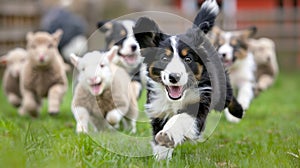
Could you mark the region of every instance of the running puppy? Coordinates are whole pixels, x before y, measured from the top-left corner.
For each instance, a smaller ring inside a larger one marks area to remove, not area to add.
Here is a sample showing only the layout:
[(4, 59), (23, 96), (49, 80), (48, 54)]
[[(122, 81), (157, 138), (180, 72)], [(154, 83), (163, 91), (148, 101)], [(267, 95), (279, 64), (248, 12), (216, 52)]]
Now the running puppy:
[[(219, 59), (215, 49), (208, 40), (205, 35), (212, 27), (219, 10), (217, 3), (213, 0), (208, 0), (202, 6), (197, 16), (194, 21), (194, 27), (188, 30), (186, 33), (172, 36), (164, 34), (153, 20), (143, 17), (139, 19), (133, 29), (137, 40), (141, 48), (141, 52), (147, 66), (148, 73), (147, 86), (147, 98), (146, 111), (151, 120), (151, 124), (153, 129), (153, 153), (158, 160), (172, 157), (173, 148), (187, 140), (196, 140), (200, 138), (201, 134), (205, 127), (205, 121), (210, 110), (212, 90), (212, 85), (207, 68), (204, 63), (207, 59), (214, 58)], [(243, 114), (243, 110), (236, 102), (232, 96), (232, 92), (229, 82), (225, 87), (227, 91), (225, 107), (232, 106), (231, 111), (235, 116), (241, 118)], [(223, 75), (226, 76), (223, 70)]]
[[(237, 100), (242, 106), (245, 111), (249, 108), (251, 102), (255, 95), (254, 90), (256, 83), (255, 75), (256, 71), (256, 64), (254, 60), (253, 53), (249, 49), (249, 38), (253, 37), (256, 32), (256, 27), (251, 27), (247, 29), (234, 31), (225, 31), (215, 26), (209, 34), (208, 36), (213, 44), (216, 48), (223, 63), (224, 67), (228, 70), (231, 84), (234, 91), (236, 91)], [(228, 121), (233, 122), (238, 122), (241, 120), (233, 116), (225, 108), (225, 115)]]
[(107, 50), (113, 47), (115, 45), (120, 47), (114, 58), (113, 62), (119, 66), (125, 69), (132, 79), (132, 84), (135, 89), (136, 97), (139, 98), (140, 94), (145, 82), (145, 75), (141, 72), (145, 71), (145, 66), (143, 63), (143, 59), (140, 54), (140, 47), (133, 34), (132, 28), (135, 24), (135, 21), (131, 20), (122, 20), (118, 21), (99, 21), (97, 25), (99, 31), (105, 34), (106, 47), (104, 48)]

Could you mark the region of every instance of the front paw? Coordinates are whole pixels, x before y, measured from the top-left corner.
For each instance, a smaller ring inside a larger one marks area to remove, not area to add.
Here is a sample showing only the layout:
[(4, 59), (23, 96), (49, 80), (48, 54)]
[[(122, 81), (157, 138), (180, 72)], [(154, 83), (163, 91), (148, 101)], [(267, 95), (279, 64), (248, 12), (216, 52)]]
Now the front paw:
[(168, 148), (174, 148), (175, 143), (173, 137), (171, 135), (170, 136), (168, 132), (161, 131), (157, 133), (155, 137), (156, 142), (160, 145), (163, 146), (167, 147)]

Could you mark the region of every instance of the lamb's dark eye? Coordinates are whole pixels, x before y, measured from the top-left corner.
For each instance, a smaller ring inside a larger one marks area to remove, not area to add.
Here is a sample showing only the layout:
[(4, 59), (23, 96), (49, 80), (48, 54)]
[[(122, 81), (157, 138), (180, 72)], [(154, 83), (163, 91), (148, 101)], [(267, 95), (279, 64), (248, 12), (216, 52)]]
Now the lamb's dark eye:
[(102, 69), (105, 65), (101, 63), (100, 66)]
[(85, 67), (84, 67), (80, 70), (85, 71)]
[(184, 60), (186, 63), (191, 63), (192, 62), (192, 58), (189, 57), (185, 57)]
[(49, 48), (53, 48), (55, 46), (53, 44), (49, 44), (48, 47)]

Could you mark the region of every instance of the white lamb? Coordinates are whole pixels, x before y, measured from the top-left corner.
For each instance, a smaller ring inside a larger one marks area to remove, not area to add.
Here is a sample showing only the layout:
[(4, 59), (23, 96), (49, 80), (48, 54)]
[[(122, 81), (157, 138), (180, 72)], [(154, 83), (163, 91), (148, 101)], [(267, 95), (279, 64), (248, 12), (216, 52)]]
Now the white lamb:
[(110, 51), (106, 52), (93, 51), (85, 54), (82, 58), (72, 54), (70, 58), (72, 63), (79, 72), (78, 83), (75, 89), (72, 104), (72, 111), (77, 123), (76, 130), (77, 133), (83, 132), (87, 134), (89, 122), (93, 126), (96, 131), (106, 125), (106, 122), (117, 128), (119, 126), (119, 122), (124, 118), (124, 128), (128, 128), (129, 122), (131, 126), (131, 132), (136, 133), (136, 121), (138, 113), (137, 101), (131, 84), (130, 86), (130, 77), (124, 69), (120, 68), (111, 62), (119, 47), (113, 47)]
[(7, 97), (8, 101), (15, 107), (19, 107), (21, 103), (22, 99), (22, 98), (19, 86), (20, 84), (20, 73), (25, 62), (27, 57), (27, 51), (24, 49), (20, 48), (16, 48), (10, 51), (5, 55), (0, 57), (0, 62), (2, 65), (6, 65), (6, 67), (3, 78), (3, 86), (4, 92)]
[(63, 32), (61, 30), (57, 30), (55, 33), (51, 34), (44, 32), (38, 32), (34, 33), (30, 32), (27, 35), (27, 46), (28, 58), (24, 65), (23, 69), (20, 76), (20, 88), (23, 99), (22, 100), (21, 106), (19, 109), (19, 114), (22, 115), (29, 114), (33, 117), (37, 117), (39, 115), (39, 111), (42, 104), (42, 99), (46, 97), (48, 98), (48, 112), (51, 116), (59, 113), (61, 101), (68, 88), (67, 79), (65, 70), (66, 68), (61, 56), (58, 51), (58, 44), (60, 40), (61, 36)]

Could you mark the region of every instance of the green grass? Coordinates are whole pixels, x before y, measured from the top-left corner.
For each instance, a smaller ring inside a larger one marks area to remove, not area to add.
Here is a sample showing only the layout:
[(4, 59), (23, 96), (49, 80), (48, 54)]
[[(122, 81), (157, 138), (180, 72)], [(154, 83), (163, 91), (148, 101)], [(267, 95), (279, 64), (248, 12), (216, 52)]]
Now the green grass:
[[(51, 117), (47, 114), (45, 105), (39, 118), (35, 119), (28, 117), (20, 117), (15, 109), (7, 103), (6, 99), (1, 91), (0, 96), (0, 167), (65, 167), (161, 167), (256, 167), (300, 167), (300, 97), (299, 93), (300, 81), (300, 72), (281, 74), (277, 82), (271, 89), (264, 93), (254, 100), (244, 119), (241, 123), (237, 124), (228, 123), (223, 116), (215, 130), (208, 140), (202, 143), (193, 144), (188, 142), (176, 148), (171, 161), (155, 161), (152, 156), (140, 157), (131, 157), (120, 155), (115, 153), (116, 151), (130, 155), (142, 153), (146, 155), (152, 152), (148, 142), (151, 131), (145, 115), (142, 111), (138, 128), (138, 132), (135, 136), (141, 139), (135, 140), (128, 137), (126, 132), (120, 133), (116, 133), (102, 132), (97, 135), (93, 134), (89, 135), (79, 135), (75, 134), (75, 121), (70, 110), (70, 106), (72, 94), (69, 89), (61, 109), (61, 114), (55, 118)], [(140, 103), (140, 108), (143, 107), (144, 98)], [(140, 140), (144, 137), (144, 141)]]

